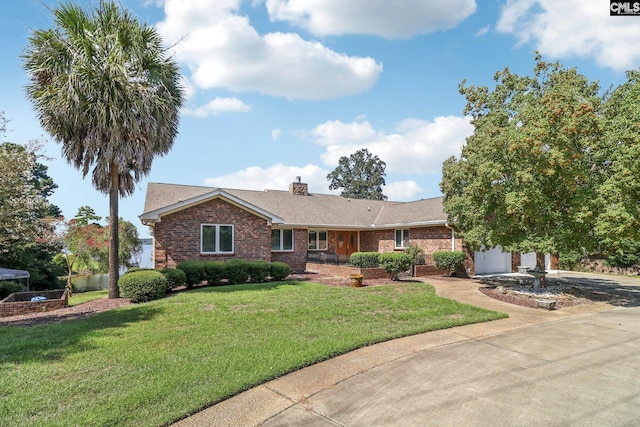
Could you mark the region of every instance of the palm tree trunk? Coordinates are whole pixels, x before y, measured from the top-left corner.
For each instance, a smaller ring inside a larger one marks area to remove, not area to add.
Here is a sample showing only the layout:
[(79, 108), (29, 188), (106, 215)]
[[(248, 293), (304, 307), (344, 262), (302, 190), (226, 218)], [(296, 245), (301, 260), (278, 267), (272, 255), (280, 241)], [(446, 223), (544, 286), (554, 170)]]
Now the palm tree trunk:
[(109, 255), (109, 281), (108, 296), (111, 300), (120, 297), (117, 283), (119, 278), (119, 262), (118, 251), (119, 247), (118, 212), (119, 190), (119, 172), (117, 164), (111, 163), (110, 168), (110, 213), (109, 222), (110, 232)]

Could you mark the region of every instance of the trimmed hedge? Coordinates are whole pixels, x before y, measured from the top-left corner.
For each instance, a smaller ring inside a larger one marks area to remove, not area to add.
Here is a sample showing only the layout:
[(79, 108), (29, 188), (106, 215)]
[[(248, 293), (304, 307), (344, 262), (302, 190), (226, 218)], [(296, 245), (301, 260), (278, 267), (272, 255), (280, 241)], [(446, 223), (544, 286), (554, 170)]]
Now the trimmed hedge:
[(167, 280), (163, 274), (158, 271), (136, 271), (131, 273), (125, 274), (118, 280), (118, 284), (121, 294), (126, 297), (131, 298), (132, 302), (137, 303), (155, 300), (163, 297), (167, 288)]
[[(221, 284), (223, 280), (227, 280), (229, 284), (242, 284), (248, 282), (249, 280), (253, 283), (265, 283), (270, 276), (273, 281), (284, 280), (290, 273), (290, 267), (286, 263), (280, 262), (270, 262), (263, 260), (250, 261), (239, 259), (232, 259), (225, 262), (219, 261), (201, 261), (197, 260), (183, 261), (177, 264), (177, 269), (162, 269), (163, 274), (166, 270), (171, 274), (180, 274), (174, 272), (179, 269), (185, 273), (185, 282), (188, 288), (198, 285), (205, 281), (210, 285), (216, 285)], [(171, 278), (166, 278), (171, 282)]]
[(176, 288), (181, 286), (186, 283), (186, 275), (183, 271), (179, 269), (169, 268), (164, 268), (158, 271), (163, 274), (167, 280), (167, 286), (166, 291), (169, 292)]
[(196, 285), (200, 285), (205, 279), (205, 262), (201, 261), (193, 260), (188, 261), (184, 261), (177, 264), (176, 268), (181, 270), (185, 272), (186, 278), (186, 283), (188, 289)]
[(265, 283), (270, 274), (271, 267), (269, 262), (262, 260), (258, 260), (249, 262), (248, 266), (248, 270), (250, 278), (252, 283)]
[(227, 274), (227, 270), (226, 266), (224, 262), (216, 261), (204, 262), (204, 278), (208, 284), (213, 285), (217, 285), (225, 278)]
[(233, 259), (226, 262), (227, 278), (229, 284), (243, 284), (247, 282), (249, 278), (249, 262), (245, 260), (237, 259)]
[(124, 274), (131, 273), (138, 271), (151, 271), (155, 269), (151, 268), (146, 268), (136, 267), (132, 267), (128, 269), (127, 269)]
[(393, 280), (397, 280), (399, 273), (409, 270), (413, 264), (413, 260), (412, 256), (404, 252), (389, 252), (385, 253), (380, 253), (380, 266), (384, 268), (386, 272), (390, 274), (390, 278)]
[(374, 268), (380, 266), (380, 253), (376, 252), (356, 252), (350, 255), (350, 264), (362, 268)]
[(289, 276), (290, 272), (290, 266), (283, 262), (272, 262), (270, 266), (270, 275), (273, 281), (280, 281), (284, 279)]
[(440, 251), (438, 252), (434, 252), (432, 255), (435, 267), (439, 270), (448, 270), (450, 275), (454, 275), (457, 270), (464, 267), (465, 254), (460, 251)]

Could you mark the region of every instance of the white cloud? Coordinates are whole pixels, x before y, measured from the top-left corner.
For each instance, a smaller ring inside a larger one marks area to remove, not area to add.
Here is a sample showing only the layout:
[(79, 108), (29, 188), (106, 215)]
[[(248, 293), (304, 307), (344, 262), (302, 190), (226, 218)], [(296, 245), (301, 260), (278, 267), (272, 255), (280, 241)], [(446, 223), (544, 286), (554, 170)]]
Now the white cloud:
[(422, 191), (421, 187), (413, 180), (406, 181), (399, 181), (386, 184), (383, 189), (383, 193), (387, 196), (389, 201), (408, 201), (415, 200), (417, 195)]
[(581, 57), (592, 57), (598, 64), (618, 70), (636, 69), (640, 61), (640, 26), (634, 17), (610, 17), (607, 6), (599, 1), (567, 0), (562, 1), (552, 0), (508, 0), (502, 9), (500, 18), (496, 27), (498, 31), (515, 35), (520, 45), (531, 42), (543, 55), (559, 58), (576, 56)]
[(294, 99), (329, 99), (359, 93), (375, 85), (383, 66), (370, 57), (356, 57), (334, 51), (317, 42), (306, 41), (295, 33), (269, 33), (261, 36), (251, 25), (247, 17), (239, 15), (241, 0), (201, 0), (197, 1), (167, 0), (165, 4), (165, 20), (157, 24), (158, 30), (167, 42), (175, 45), (173, 49), (177, 60), (186, 64), (192, 73), (191, 80), (199, 88), (226, 88), (233, 91), (256, 91), (263, 94)]
[(271, 135), (273, 140), (277, 140), (281, 135), (282, 133), (281, 129), (274, 129), (273, 131), (272, 129)]
[(414, 119), (405, 119), (398, 125), (393, 133), (376, 130), (368, 121), (346, 123), (339, 121), (329, 121), (315, 127), (309, 134), (316, 138), (316, 143), (326, 146), (326, 150), (321, 156), (324, 164), (332, 168), (336, 167), (340, 157), (349, 156), (359, 149), (366, 148), (387, 164), (386, 171), (403, 174), (418, 173), (440, 173), (443, 160), (453, 155), (458, 155), (466, 137), (473, 133), (473, 128), (467, 117), (445, 116), (429, 121)]
[(490, 25), (486, 25), (476, 32), (475, 36), (478, 37), (484, 36), (485, 35), (489, 33), (490, 29)]
[(329, 121), (315, 127), (309, 134), (316, 139), (317, 144), (330, 146), (336, 144), (337, 141), (346, 141), (352, 144), (363, 143), (375, 140), (383, 135), (375, 131), (368, 121), (357, 121), (349, 123), (345, 123), (340, 121)]
[(251, 106), (236, 98), (223, 98), (217, 97), (205, 105), (194, 110), (186, 109), (183, 110), (184, 114), (201, 118), (218, 115), (224, 112), (247, 112), (250, 110)]
[[(288, 191), (290, 183), (295, 181), (299, 175), (302, 181), (308, 184), (309, 192), (323, 194), (340, 194), (341, 190), (329, 190), (329, 182), (326, 177), (329, 172), (318, 165), (308, 164), (304, 167), (288, 166), (279, 163), (265, 168), (254, 166), (223, 176), (204, 179), (204, 185), (221, 188), (230, 188), (260, 191), (267, 189)], [(383, 191), (390, 201), (409, 201), (416, 200), (416, 195), (422, 191), (419, 185), (412, 180), (388, 183), (384, 186)]]
[(319, 36), (351, 34), (363, 34), (376, 35), (388, 38), (409, 38), (418, 34), (425, 34), (453, 28), (476, 11), (476, 4), (474, 0), (434, 0), (426, 1), (400, 0), (391, 1), (386, 0), (266, 0), (266, 6), (271, 19), (289, 22)]
[(326, 178), (328, 171), (316, 165), (308, 164), (304, 167), (288, 166), (279, 163), (265, 168), (254, 166), (220, 177), (206, 178), (204, 182), (206, 186), (255, 190), (260, 191), (265, 189), (288, 190), (289, 184), (295, 181), (297, 176), (300, 176), (302, 181), (308, 184), (309, 192), (326, 194), (335, 193), (328, 190), (329, 183)]

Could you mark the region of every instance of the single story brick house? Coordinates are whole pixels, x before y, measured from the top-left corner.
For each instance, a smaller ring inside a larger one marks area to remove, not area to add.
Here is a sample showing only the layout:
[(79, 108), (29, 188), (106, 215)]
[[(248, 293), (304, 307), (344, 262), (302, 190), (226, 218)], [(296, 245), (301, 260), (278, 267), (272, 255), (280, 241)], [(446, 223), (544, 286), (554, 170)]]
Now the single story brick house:
[[(495, 251), (469, 253), (464, 246), (461, 238), (456, 235), (443, 210), (441, 197), (405, 202), (350, 199), (335, 195), (309, 193), (307, 185), (299, 180), (289, 185), (289, 191), (272, 190), (258, 191), (156, 183), (148, 183), (144, 212), (140, 217), (143, 224), (150, 226), (154, 238), (153, 261), (155, 268), (172, 267), (183, 260), (226, 260), (236, 258), (252, 260), (282, 261), (291, 266), (293, 272), (304, 272), (309, 260), (336, 262), (345, 262), (353, 252), (379, 252), (402, 251), (406, 244), (417, 245), (424, 250), (428, 264), (432, 253), (438, 251), (462, 251), (468, 254), (464, 265), (468, 273), (474, 274), (476, 257), (483, 272), (514, 272), (525, 256)], [(488, 268), (502, 271), (484, 271)]]
[(353, 252), (378, 252), (401, 251), (407, 243), (420, 246), (428, 255), (436, 251), (463, 250), (461, 238), (455, 236), (443, 210), (441, 197), (408, 202), (350, 199), (335, 195), (309, 193), (307, 184), (298, 181), (290, 184), (289, 191), (268, 190), (256, 191), (154, 183), (148, 183), (144, 212), (140, 217), (143, 224), (150, 226), (154, 240), (154, 268), (172, 267), (184, 260), (225, 260), (235, 258), (287, 262), (294, 272), (303, 272), (309, 259), (347, 260)]

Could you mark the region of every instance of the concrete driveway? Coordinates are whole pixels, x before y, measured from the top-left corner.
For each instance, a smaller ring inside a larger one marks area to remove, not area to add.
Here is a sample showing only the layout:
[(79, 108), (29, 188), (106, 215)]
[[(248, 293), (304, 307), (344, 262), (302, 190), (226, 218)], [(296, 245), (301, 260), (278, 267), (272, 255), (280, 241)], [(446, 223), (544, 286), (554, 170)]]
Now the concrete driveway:
[[(600, 303), (551, 311), (528, 309), (492, 300), (478, 291), (478, 283), (472, 280), (455, 282), (426, 280), (435, 286), (439, 295), (509, 313), (509, 319), (422, 334), (367, 347), (298, 371), (245, 392), (182, 421), (178, 425), (187, 426), (232, 425), (299, 426), (640, 426), (640, 307), (631, 301), (615, 305)], [(640, 291), (640, 280), (634, 279), (626, 283), (614, 282), (611, 276), (586, 275), (599, 286), (610, 286), (634, 293)]]

